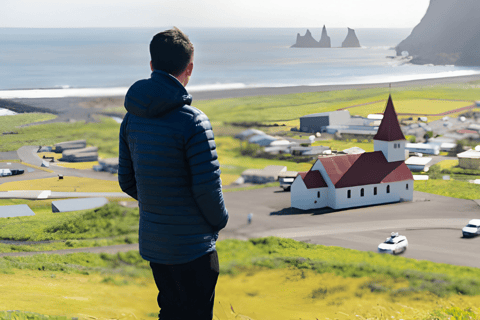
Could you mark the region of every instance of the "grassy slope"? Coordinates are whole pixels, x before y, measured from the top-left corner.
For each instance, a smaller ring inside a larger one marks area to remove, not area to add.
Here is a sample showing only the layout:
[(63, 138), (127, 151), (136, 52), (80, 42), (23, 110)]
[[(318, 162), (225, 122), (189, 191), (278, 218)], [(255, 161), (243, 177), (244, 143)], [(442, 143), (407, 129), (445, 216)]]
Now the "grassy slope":
[[(216, 292), (215, 319), (231, 319), (246, 315), (256, 320), (281, 319), (324, 319), (328, 318), (349, 319), (353, 318), (366, 319), (442, 319), (431, 314), (445, 314), (480, 315), (479, 269), (453, 266), (340, 248), (306, 244), (292, 240), (269, 237), (247, 241), (227, 240), (218, 242), (218, 250), (221, 264), (221, 273)], [(147, 263), (135, 252), (114, 255), (100, 254), (39, 255), (28, 257), (9, 257), (0, 259), (0, 281), (2, 288), (12, 293), (1, 298), (0, 310), (11, 309), (27, 310), (44, 314), (104, 318), (143, 318), (154, 317), (157, 309), (155, 303), (156, 291)]]

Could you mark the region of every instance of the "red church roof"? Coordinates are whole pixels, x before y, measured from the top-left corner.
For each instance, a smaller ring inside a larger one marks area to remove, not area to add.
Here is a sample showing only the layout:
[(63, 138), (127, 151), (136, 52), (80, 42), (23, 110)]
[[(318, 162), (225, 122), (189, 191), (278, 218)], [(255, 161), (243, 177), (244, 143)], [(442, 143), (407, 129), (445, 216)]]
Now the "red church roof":
[(401, 130), (393, 104), (392, 99), (390, 94), (384, 113), (384, 116), (378, 129), (377, 133), (374, 137), (374, 140), (391, 141), (402, 140), (406, 140)]
[(327, 187), (327, 185), (322, 176), (320, 172), (317, 170), (311, 171), (311, 170), (307, 172), (300, 172), (299, 174), (304, 182), (308, 190), (309, 189), (316, 188)]
[(397, 182), (398, 181), (413, 180), (412, 173), (405, 164), (404, 161), (388, 162), (381, 151), (377, 151), (361, 154), (318, 158), (326, 170), (329, 177), (336, 188), (341, 188), (365, 185), (373, 184)]

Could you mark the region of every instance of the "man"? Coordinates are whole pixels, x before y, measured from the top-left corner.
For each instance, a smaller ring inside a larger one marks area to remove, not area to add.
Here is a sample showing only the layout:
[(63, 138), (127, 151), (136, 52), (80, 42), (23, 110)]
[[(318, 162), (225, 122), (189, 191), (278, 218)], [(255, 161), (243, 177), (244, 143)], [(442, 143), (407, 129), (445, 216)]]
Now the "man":
[(139, 246), (141, 256), (150, 262), (155, 282), (159, 290), (158, 301), (160, 307), (159, 320), (177, 319), (200, 320), (213, 318), (214, 293), (219, 271), (218, 257), (215, 246), (219, 230), (225, 227), (228, 217), (223, 198), (219, 166), (211, 123), (203, 112), (191, 106), (192, 98), (185, 89), (193, 70), (193, 46), (187, 36), (176, 27), (154, 35), (150, 45), (152, 78), (135, 82), (127, 92), (125, 99), (126, 114), (120, 128), (119, 163), (118, 180), (123, 191), (138, 200), (140, 213), (139, 230)]

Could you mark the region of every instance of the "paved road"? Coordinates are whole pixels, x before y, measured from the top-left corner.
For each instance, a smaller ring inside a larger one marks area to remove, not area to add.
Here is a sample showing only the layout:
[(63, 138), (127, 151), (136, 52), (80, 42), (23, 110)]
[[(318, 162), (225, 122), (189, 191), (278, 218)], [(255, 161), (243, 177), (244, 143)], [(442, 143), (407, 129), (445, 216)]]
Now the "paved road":
[[(328, 209), (302, 211), (290, 207), (290, 194), (275, 187), (254, 190), (224, 193), (225, 201), (231, 217), (227, 226), (220, 234), (219, 240), (230, 238), (245, 239), (268, 236), (286, 237), (311, 243), (332, 246), (339, 246), (364, 251), (376, 251), (377, 246), (394, 231), (407, 236), (410, 248), (403, 254), (404, 257), (465, 266), (480, 267), (480, 238), (467, 239), (461, 238), (461, 229), (471, 219), (480, 217), (480, 205), (475, 201), (450, 198), (414, 191), (414, 201), (336, 211)], [(76, 252), (104, 252), (113, 253), (121, 251), (138, 250), (138, 244), (132, 245), (74, 249), (40, 253), (62, 254)], [(37, 253), (18, 253), (0, 254), (0, 256), (11, 255), (19, 256), (37, 254)], [(248, 213), (253, 213), (252, 224), (247, 223)]]
[[(461, 229), (471, 219), (480, 217), (480, 207), (475, 201), (450, 198), (418, 192), (414, 191), (414, 201), (336, 211), (330, 209), (303, 211), (290, 208), (290, 193), (278, 191), (280, 188), (266, 188), (250, 191), (225, 193), (225, 201), (230, 214), (230, 220), (225, 230), (221, 232), (220, 239), (231, 238), (247, 239), (252, 237), (275, 236), (286, 237), (311, 243), (338, 246), (365, 251), (376, 251), (379, 243), (384, 241), (394, 230), (408, 237), (409, 247), (404, 257), (430, 260), (436, 262), (475, 267), (480, 267), (480, 238), (464, 239), (461, 235)], [(247, 223), (248, 213), (253, 213), (252, 224)]]

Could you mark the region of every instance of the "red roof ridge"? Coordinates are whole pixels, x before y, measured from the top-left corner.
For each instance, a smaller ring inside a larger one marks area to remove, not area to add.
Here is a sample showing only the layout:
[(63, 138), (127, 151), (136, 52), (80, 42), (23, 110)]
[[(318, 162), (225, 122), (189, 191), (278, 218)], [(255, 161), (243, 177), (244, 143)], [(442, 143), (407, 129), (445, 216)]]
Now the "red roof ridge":
[(389, 96), (384, 113), (384, 116), (378, 129), (377, 133), (374, 137), (374, 140), (388, 141), (405, 140), (403, 133), (401, 130), (392, 100), (391, 95)]
[(376, 151), (355, 155), (349, 155), (326, 158), (320, 160), (333, 184), (335, 185), (335, 188), (340, 188), (383, 183), (388, 183), (407, 180), (413, 180), (413, 175), (403, 161), (388, 162), (382, 151)]

